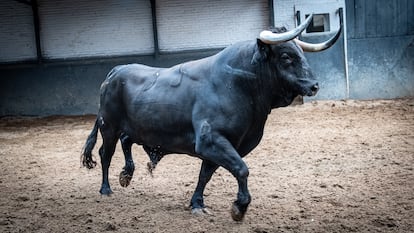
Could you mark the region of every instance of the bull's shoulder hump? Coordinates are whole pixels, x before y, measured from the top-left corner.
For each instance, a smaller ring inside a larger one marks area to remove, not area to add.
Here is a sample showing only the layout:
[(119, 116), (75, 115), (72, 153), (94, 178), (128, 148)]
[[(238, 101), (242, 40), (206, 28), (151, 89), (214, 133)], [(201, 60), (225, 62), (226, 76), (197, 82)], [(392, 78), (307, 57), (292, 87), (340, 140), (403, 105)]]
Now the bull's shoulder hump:
[(211, 71), (212, 67), (211, 57), (207, 57), (207, 58), (191, 61), (181, 64), (177, 67), (179, 73), (193, 80), (198, 80), (203, 78), (201, 77), (205, 77), (208, 76)]

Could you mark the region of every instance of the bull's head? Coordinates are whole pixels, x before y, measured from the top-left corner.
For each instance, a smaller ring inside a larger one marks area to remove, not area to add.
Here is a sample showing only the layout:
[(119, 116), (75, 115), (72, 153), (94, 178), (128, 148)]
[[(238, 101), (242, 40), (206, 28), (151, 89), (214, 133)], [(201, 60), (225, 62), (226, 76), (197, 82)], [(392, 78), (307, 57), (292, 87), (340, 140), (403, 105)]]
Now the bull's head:
[(315, 78), (303, 53), (304, 51), (309, 52), (316, 52), (324, 50), (330, 47), (336, 42), (340, 35), (342, 30), (342, 23), (336, 35), (323, 43), (313, 44), (304, 42), (295, 38), (308, 26), (312, 19), (312, 14), (300, 25), (289, 32), (284, 28), (279, 28), (262, 31), (258, 40), (258, 49), (255, 55), (256, 59), (260, 57), (262, 61), (268, 64), (270, 73), (273, 77), (276, 76), (277, 84), (274, 93), (274, 101), (273, 105), (286, 105), (282, 102), (290, 103), (296, 95), (308, 96), (312, 96), (316, 94), (319, 89), (318, 83)]

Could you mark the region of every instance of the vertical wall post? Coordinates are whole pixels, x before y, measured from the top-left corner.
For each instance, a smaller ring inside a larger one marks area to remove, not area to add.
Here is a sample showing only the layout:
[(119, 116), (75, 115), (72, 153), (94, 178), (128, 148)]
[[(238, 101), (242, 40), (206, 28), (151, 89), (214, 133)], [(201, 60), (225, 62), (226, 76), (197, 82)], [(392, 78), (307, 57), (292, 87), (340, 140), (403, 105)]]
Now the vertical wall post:
[(157, 58), (159, 57), (159, 47), (158, 34), (157, 25), (156, 8), (156, 1), (154, 0), (150, 0), (151, 5), (152, 19), (153, 36), (154, 44), (154, 57)]
[(342, 7), (338, 9), (338, 11), (340, 20), (340, 24), (343, 25), (343, 45), (344, 63), (344, 67), (346, 83), (346, 99), (349, 99), (350, 97), (350, 85), (349, 80), (348, 63), (347, 44), (347, 32), (346, 21), (344, 18), (343, 9)]
[(271, 27), (275, 27), (274, 14), (274, 0), (270, 0), (268, 1), (269, 13), (269, 24)]
[(297, 22), (297, 23), (296, 27), (297, 26), (301, 24), (300, 11), (298, 11), (300, 10), (296, 11), (296, 16), (295, 14)]
[(38, 5), (37, 0), (31, 0), (31, 5), (32, 9), (33, 19), (35, 33), (36, 49), (37, 57), (37, 61), (39, 64), (42, 63), (43, 59), (41, 46), (40, 37), (40, 22), (39, 18)]

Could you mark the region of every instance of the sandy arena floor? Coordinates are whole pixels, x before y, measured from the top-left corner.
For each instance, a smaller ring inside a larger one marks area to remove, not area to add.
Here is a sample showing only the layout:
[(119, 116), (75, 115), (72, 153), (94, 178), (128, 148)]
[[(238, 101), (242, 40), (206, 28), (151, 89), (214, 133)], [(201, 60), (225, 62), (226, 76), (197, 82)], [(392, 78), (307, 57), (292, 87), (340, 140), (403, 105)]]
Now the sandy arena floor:
[[(243, 223), (232, 221), (229, 210), (237, 191), (236, 181), (228, 172), (220, 168), (207, 186), (205, 201), (213, 214), (200, 217), (192, 216), (188, 207), (189, 201), (196, 184), (201, 160), (184, 155), (169, 155), (162, 160), (151, 177), (146, 170), (147, 157), (142, 149), (134, 144), (133, 149), (136, 171), (130, 186), (123, 189), (118, 182), (118, 175), (124, 164), (121, 149), (119, 144), (110, 169), (110, 180), (114, 194), (108, 198), (98, 193), (101, 181), (101, 167), (90, 170), (80, 167), (80, 152), (93, 125), (94, 116), (34, 118), (0, 118), (0, 232), (238, 232), (414, 232), (414, 99), (397, 100), (359, 101), (321, 101), (274, 110), (269, 117), (262, 142), (245, 160), (250, 169), (249, 185), (252, 201)], [(94, 152), (96, 156), (100, 144), (99, 140)]]

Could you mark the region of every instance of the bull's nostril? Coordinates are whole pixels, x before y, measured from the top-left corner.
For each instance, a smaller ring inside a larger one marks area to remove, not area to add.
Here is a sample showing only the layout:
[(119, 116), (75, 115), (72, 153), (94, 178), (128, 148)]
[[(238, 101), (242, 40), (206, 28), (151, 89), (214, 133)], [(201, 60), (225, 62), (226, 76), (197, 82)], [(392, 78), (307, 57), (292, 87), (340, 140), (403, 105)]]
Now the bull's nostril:
[(319, 88), (318, 84), (316, 84), (312, 86), (311, 90), (314, 91), (314, 92), (319, 90)]

